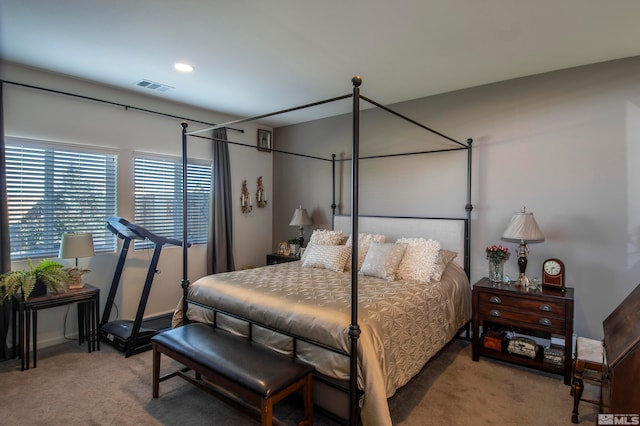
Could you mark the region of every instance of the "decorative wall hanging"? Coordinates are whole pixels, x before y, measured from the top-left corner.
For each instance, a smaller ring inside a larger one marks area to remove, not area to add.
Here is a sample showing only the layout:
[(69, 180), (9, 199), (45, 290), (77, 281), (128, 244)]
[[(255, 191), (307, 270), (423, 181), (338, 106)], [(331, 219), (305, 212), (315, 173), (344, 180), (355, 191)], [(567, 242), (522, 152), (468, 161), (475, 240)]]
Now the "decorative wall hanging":
[(258, 208), (262, 208), (266, 207), (267, 203), (267, 196), (266, 192), (263, 187), (262, 179), (261, 175), (257, 180), (257, 191), (256, 196)]
[(263, 151), (270, 152), (272, 148), (272, 132), (268, 130), (258, 129), (257, 134), (257, 150)]
[(251, 196), (247, 188), (247, 181), (243, 180), (242, 186), (241, 197), (241, 205), (242, 213), (250, 213), (252, 210), (252, 205)]

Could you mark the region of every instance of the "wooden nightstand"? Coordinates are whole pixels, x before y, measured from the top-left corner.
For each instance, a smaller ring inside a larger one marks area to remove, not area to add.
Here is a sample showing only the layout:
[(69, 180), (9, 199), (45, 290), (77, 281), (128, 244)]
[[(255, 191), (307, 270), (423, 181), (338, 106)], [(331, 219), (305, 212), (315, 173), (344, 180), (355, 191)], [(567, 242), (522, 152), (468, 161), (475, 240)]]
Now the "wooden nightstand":
[[(545, 371), (563, 375), (565, 385), (571, 385), (573, 314), (573, 302), (574, 292), (573, 288), (566, 288), (564, 292), (560, 290), (527, 290), (521, 287), (494, 284), (484, 277), (473, 286), (473, 341), (472, 348), (474, 361), (478, 361), (480, 355), (497, 359)], [(564, 338), (564, 361), (560, 364), (544, 361), (544, 348), (539, 348), (537, 356), (533, 359), (525, 356), (507, 353), (506, 346), (499, 350), (484, 347), (480, 333), (481, 324), (485, 333), (491, 326), (515, 331), (519, 335), (524, 335), (550, 339), (552, 335)]]
[(300, 260), (300, 257), (298, 257), (294, 255), (283, 255), (275, 253), (271, 253), (273, 254), (267, 254), (266, 260), (266, 264), (268, 265), (272, 265), (280, 263), (291, 262)]

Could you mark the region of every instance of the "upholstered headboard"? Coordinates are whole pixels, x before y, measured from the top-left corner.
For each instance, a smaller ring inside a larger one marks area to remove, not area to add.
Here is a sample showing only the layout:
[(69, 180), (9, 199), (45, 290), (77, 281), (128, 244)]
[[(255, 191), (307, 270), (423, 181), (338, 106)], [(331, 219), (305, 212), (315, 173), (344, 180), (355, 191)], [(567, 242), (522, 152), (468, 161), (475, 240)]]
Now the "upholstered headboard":
[[(380, 216), (359, 216), (358, 229), (360, 233), (373, 233), (382, 234), (387, 237), (387, 242), (393, 242), (402, 237), (417, 237), (430, 238), (439, 241), (442, 248), (459, 253), (455, 260), (460, 266), (464, 267), (465, 249), (465, 234), (466, 220), (455, 218), (415, 218)], [(338, 215), (334, 216), (334, 230), (340, 230), (346, 235), (351, 235), (351, 216)]]

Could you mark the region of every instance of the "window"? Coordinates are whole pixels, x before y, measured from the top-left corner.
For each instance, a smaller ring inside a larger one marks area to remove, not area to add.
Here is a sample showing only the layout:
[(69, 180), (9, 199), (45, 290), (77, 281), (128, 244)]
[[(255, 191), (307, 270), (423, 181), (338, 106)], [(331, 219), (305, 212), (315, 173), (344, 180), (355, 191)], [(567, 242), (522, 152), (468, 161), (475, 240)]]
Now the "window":
[[(182, 162), (177, 159), (153, 157), (136, 153), (134, 160), (135, 180), (135, 223), (158, 235), (182, 240)], [(188, 242), (194, 244), (207, 242), (209, 215), (209, 200), (211, 189), (211, 163), (188, 161), (187, 169), (188, 191), (187, 195), (188, 203)], [(149, 241), (136, 241), (133, 246), (137, 249), (153, 246)]]
[(117, 155), (74, 146), (67, 146), (8, 138), (5, 145), (9, 217), (12, 260), (42, 257), (57, 257), (62, 234), (68, 232), (92, 232), (96, 252), (110, 252), (116, 249), (116, 237), (105, 228), (106, 217), (116, 215), (117, 202), (116, 185)]

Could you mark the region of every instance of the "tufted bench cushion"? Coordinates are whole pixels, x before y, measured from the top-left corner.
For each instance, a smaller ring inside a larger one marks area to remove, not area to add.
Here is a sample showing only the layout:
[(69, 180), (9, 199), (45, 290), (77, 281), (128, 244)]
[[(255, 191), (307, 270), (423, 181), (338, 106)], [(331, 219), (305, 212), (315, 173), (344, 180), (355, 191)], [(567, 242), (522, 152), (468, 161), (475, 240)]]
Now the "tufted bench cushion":
[[(271, 424), (271, 405), (300, 388), (304, 388), (305, 412), (309, 425), (312, 420), (312, 377), (314, 368), (293, 358), (274, 352), (259, 344), (242, 337), (233, 335), (204, 324), (194, 323), (166, 331), (153, 337), (153, 397), (157, 399), (159, 392), (159, 382), (178, 375), (201, 387), (206, 387), (205, 383), (196, 383), (201, 381), (199, 375), (203, 376), (220, 387), (226, 392), (237, 393), (238, 388), (249, 392), (261, 400), (263, 424)], [(160, 354), (165, 354), (196, 372), (196, 380), (179, 372), (160, 377)], [(269, 418), (265, 420), (265, 409)]]

